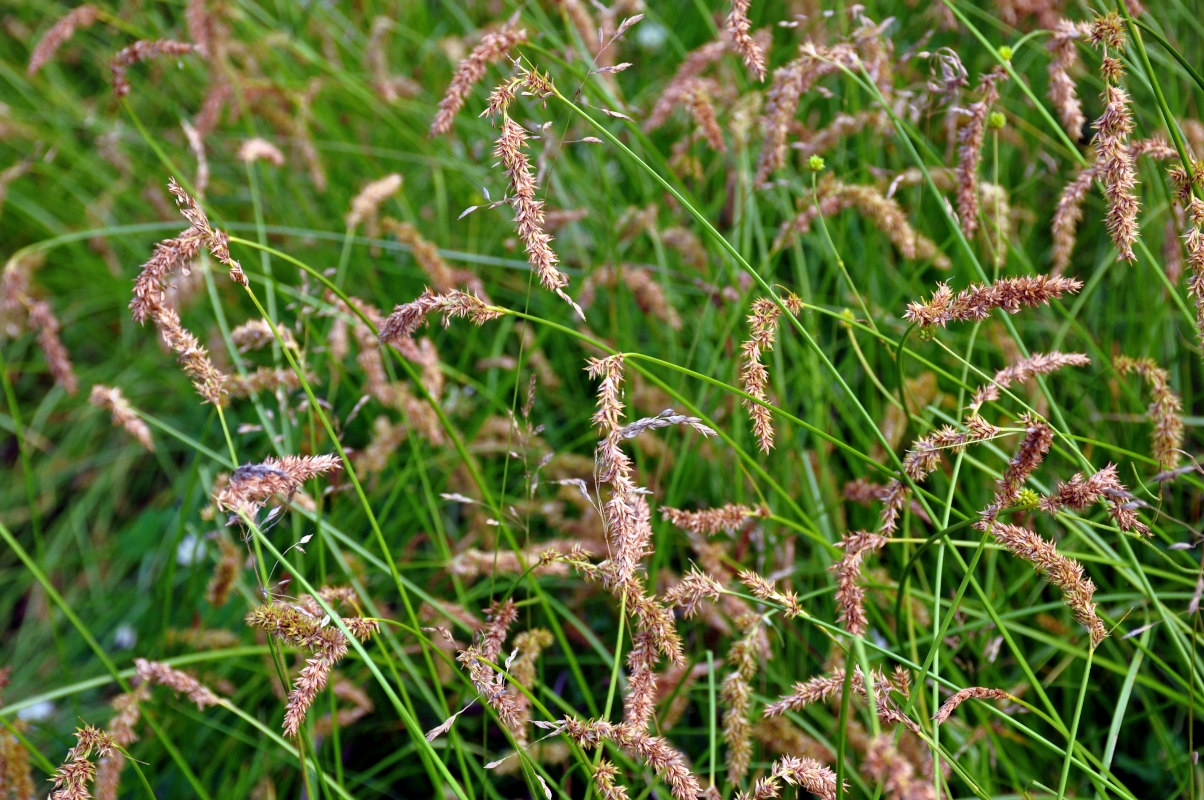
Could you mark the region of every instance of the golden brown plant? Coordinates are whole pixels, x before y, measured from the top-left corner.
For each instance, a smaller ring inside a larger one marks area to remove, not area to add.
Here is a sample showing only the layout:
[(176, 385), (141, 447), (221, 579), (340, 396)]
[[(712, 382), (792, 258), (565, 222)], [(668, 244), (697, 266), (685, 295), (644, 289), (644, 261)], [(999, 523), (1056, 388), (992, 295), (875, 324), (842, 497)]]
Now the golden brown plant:
[(863, 531), (845, 534), (837, 546), (845, 550), (840, 560), (829, 568), (837, 573), (838, 585), (835, 598), (838, 609), (837, 621), (845, 627), (852, 635), (863, 635), (868, 625), (868, 620), (864, 608), (864, 589), (861, 585), (861, 566), (866, 554), (882, 549), (888, 543), (888, 538), (882, 534)]
[(748, 771), (752, 755), (751, 723), (750, 716), (752, 704), (752, 680), (756, 675), (760, 661), (768, 657), (769, 643), (763, 626), (764, 616), (750, 615), (735, 621), (737, 628), (746, 631), (745, 635), (732, 643), (724, 662), (733, 669), (723, 679), (720, 689), (720, 697), (724, 705), (722, 732), (727, 749), (726, 761), (728, 781), (735, 785), (741, 783)]
[(440, 294), (433, 292), (429, 288), (411, 303), (398, 305), (379, 327), (379, 339), (382, 344), (398, 344), (428, 323), (429, 314), (441, 313), (444, 326), (449, 326), (451, 318), (467, 318), (478, 326), (500, 317), (505, 313), (502, 309), (488, 305), (474, 295), (456, 290)]
[(149, 684), (165, 686), (186, 697), (197, 705), (198, 711), (210, 706), (220, 705), (225, 702), (194, 676), (188, 673), (174, 668), (164, 663), (138, 658), (134, 659), (137, 677)]
[(1019, 496), (1023, 483), (1042, 462), (1052, 443), (1054, 436), (1054, 430), (1046, 423), (1030, 413), (1026, 413), (1020, 420), (1025, 429), (1025, 435), (1019, 447), (1016, 455), (1012, 458), (997, 485), (995, 495), (991, 504), (981, 512), (981, 519), (974, 525), (981, 530), (988, 530), (995, 521), (1002, 510), (1014, 504)]
[(244, 141), (240, 147), (238, 153), (239, 159), (246, 163), (252, 163), (258, 161), (266, 161), (276, 167), (284, 167), (285, 159), (283, 153), (271, 142), (261, 137), (254, 137)]
[[(810, 704), (839, 698), (843, 696), (846, 673), (844, 669), (837, 669), (830, 675), (817, 676), (805, 682), (795, 682), (791, 694), (783, 696), (777, 701), (766, 706), (763, 713), (766, 718), (777, 716), (791, 710), (799, 710)], [(893, 691), (906, 695), (907, 686), (900, 677), (888, 678), (880, 671), (872, 671), (871, 684), (874, 697), (874, 711), (882, 721), (891, 724), (900, 724), (915, 732), (919, 732), (919, 726), (902, 712), (891, 695)], [(856, 667), (849, 681), (851, 689), (861, 698), (868, 698), (864, 677), (860, 667)]]
[(1061, 18), (1053, 28), (1053, 35), (1046, 46), (1052, 57), (1048, 66), (1049, 84), (1048, 95), (1066, 131), (1075, 140), (1082, 135), (1086, 120), (1075, 87), (1075, 83), (1070, 73), (1079, 61), (1076, 41), (1086, 38), (1090, 26), (1085, 23), (1076, 23)]
[(646, 314), (663, 321), (673, 330), (681, 330), (682, 322), (676, 309), (669, 303), (662, 285), (656, 281), (651, 270), (627, 264), (616, 267), (607, 265), (594, 270), (582, 284), (579, 294), (579, 305), (586, 310), (593, 304), (597, 287), (602, 286), (612, 288), (617, 286), (620, 282), (628, 288), (640, 309)]
[(788, 134), (801, 97), (820, 78), (844, 68), (857, 72), (861, 60), (854, 45), (841, 43), (828, 47), (809, 40), (800, 45), (798, 57), (774, 71), (771, 84), (767, 91), (762, 127), (765, 138), (758, 158), (755, 181), (759, 185), (765, 184), (771, 174), (785, 164)]
[(117, 751), (117, 746), (110, 735), (90, 726), (86, 725), (75, 730), (76, 745), (68, 751), (67, 759), (50, 778), (53, 783), (53, 790), (50, 795), (50, 800), (86, 800), (91, 797), (88, 787), (95, 775), (96, 768), (90, 759), (94, 751), (99, 758), (111, 757)]
[(241, 571), (245, 556), (243, 552), (232, 542), (227, 537), (219, 535), (218, 541), (219, 557), (206, 589), (206, 601), (215, 608), (223, 607), (228, 601), (235, 583)]
[(748, 524), (751, 520), (769, 516), (769, 509), (764, 506), (751, 507), (743, 505), (729, 503), (720, 507), (704, 509), (696, 511), (688, 511), (662, 506), (660, 510), (664, 519), (683, 530), (703, 535), (712, 535), (719, 532), (734, 533)]
[(366, 235), (373, 238), (377, 237), (380, 231), (379, 211), (384, 202), (401, 190), (403, 179), (399, 173), (392, 173), (382, 178), (366, 183), (352, 201), (350, 209), (346, 216), (346, 228), (352, 232), (362, 224), (366, 224)]

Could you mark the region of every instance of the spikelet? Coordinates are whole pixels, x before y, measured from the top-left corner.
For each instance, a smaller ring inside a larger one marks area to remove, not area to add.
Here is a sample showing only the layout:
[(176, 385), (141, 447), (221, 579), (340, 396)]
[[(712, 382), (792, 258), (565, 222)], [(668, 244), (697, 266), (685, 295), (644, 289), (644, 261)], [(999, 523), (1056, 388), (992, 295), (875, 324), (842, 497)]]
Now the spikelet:
[[(920, 483), (939, 466), (942, 453), (946, 450), (956, 453), (971, 444), (988, 440), (998, 435), (1000, 430), (976, 415), (968, 415), (964, 421), (964, 431), (951, 426), (944, 426), (940, 429), (917, 439), (902, 460), (903, 473), (915, 483)], [(893, 478), (886, 487), (884, 507), (881, 514), (878, 532), (888, 537), (896, 531), (899, 514), (908, 500), (910, 489), (901, 478)]]
[(231, 593), (242, 567), (245, 556), (239, 548), (225, 536), (219, 536), (218, 540), (219, 552), (219, 558), (206, 589), (206, 600), (213, 607), (220, 608), (228, 602)]
[(1092, 599), (1095, 588), (1091, 580), (1083, 577), (1083, 568), (1077, 561), (1061, 554), (1053, 543), (1045, 540), (1031, 530), (997, 521), (990, 530), (994, 538), (1014, 555), (1028, 562), (1039, 572), (1063, 592), (1065, 603), (1072, 611), (1076, 620), (1089, 631), (1093, 649), (1108, 635), (1105, 626), (1096, 613)]
[(1053, 351), (1047, 354), (1036, 353), (998, 371), (990, 383), (976, 389), (970, 408), (970, 412), (977, 412), (984, 403), (999, 400), (1001, 390), (1006, 390), (1014, 383), (1022, 383), (1036, 376), (1048, 374), (1067, 366), (1087, 366), (1091, 360), (1084, 354), (1077, 353), (1065, 354), (1058, 351)]
[(1181, 457), (1179, 451), (1182, 445), (1184, 427), (1182, 419), (1182, 401), (1178, 394), (1171, 389), (1169, 383), (1169, 373), (1149, 358), (1133, 358), (1121, 355), (1114, 358), (1114, 365), (1122, 375), (1134, 372), (1144, 378), (1150, 390), (1152, 401), (1147, 410), (1147, 417), (1155, 424), (1151, 436), (1151, 455), (1159, 464), (1161, 469), (1170, 469), (1177, 466)]
[(1148, 527), (1138, 519), (1136, 512), (1123, 501), (1131, 496), (1117, 476), (1116, 464), (1109, 464), (1086, 479), (1079, 472), (1068, 481), (1060, 483), (1052, 494), (1040, 501), (1039, 508), (1053, 516), (1063, 509), (1084, 510), (1098, 500), (1108, 500), (1110, 516), (1123, 531), (1134, 531), (1147, 536), (1153, 535)]
[(1042, 462), (1053, 441), (1054, 431), (1049, 425), (1032, 414), (1025, 414), (1020, 421), (1025, 428), (1025, 436), (1003, 475), (997, 483), (995, 495), (991, 504), (981, 512), (981, 519), (974, 525), (980, 530), (987, 531), (1003, 509), (1012, 505), (1019, 497), (1023, 483)]
[(362, 224), (366, 224), (366, 234), (373, 239), (379, 235), (379, 211), (382, 204), (401, 189), (403, 180), (399, 173), (392, 173), (382, 178), (366, 183), (352, 201), (351, 207), (346, 216), (346, 228), (352, 232)]
[(68, 353), (59, 335), (59, 322), (50, 305), (44, 301), (31, 301), (28, 307), (28, 318), (30, 327), (37, 332), (37, 342), (45, 357), (48, 368), (56, 383), (69, 394), (75, 394), (78, 390), (78, 380)]
[(936, 800), (936, 792), (932, 781), (916, 775), (914, 765), (899, 753), (892, 742), (892, 737), (887, 734), (880, 734), (869, 741), (863, 766), (864, 771), (873, 779), (879, 782), (885, 796), (891, 800)]
[[(780, 715), (791, 710), (797, 711), (813, 703), (837, 699), (843, 695), (846, 673), (844, 669), (836, 669), (829, 675), (821, 675), (793, 685), (791, 694), (782, 696), (779, 700), (766, 706), (763, 715), (768, 718)], [(897, 677), (892, 681), (880, 671), (876, 670), (871, 673), (871, 689), (874, 696), (875, 711), (881, 720), (890, 724), (900, 724), (912, 731), (919, 731), (918, 725), (903, 713), (891, 695), (892, 691), (905, 694), (906, 685)], [(864, 700), (869, 698), (863, 671), (857, 666), (849, 680), (851, 689)]]
[(155, 310), (154, 321), (165, 344), (175, 353), (183, 371), (189, 376), (197, 392), (209, 403), (217, 406), (225, 403), (229, 377), (213, 364), (205, 347), (201, 345), (194, 335), (183, 327), (175, 310), (165, 305)]
[(427, 323), (429, 314), (436, 313), (441, 314), (444, 327), (448, 326), (452, 318), (465, 318), (479, 326), (488, 321), (499, 318), (505, 313), (503, 309), (488, 305), (475, 295), (455, 290), (440, 295), (427, 288), (424, 293), (410, 303), (398, 305), (379, 327), (379, 339), (382, 344), (399, 344)]
[(260, 464), (247, 464), (236, 469), (227, 484), (219, 490), (215, 497), (218, 508), (230, 512), (236, 520), (241, 513), (253, 520), (259, 509), (274, 495), (281, 494), (291, 499), (304, 482), (325, 473), (340, 469), (343, 463), (336, 455), (304, 456), (285, 455), (281, 458), (270, 457)]
[(948, 284), (940, 284), (930, 301), (910, 303), (903, 318), (921, 328), (944, 326), (949, 322), (977, 321), (988, 318), (992, 310), (1001, 309), (1013, 314), (1022, 309), (1046, 304), (1068, 292), (1073, 293), (1082, 288), (1082, 282), (1075, 279), (1042, 275), (1000, 278), (994, 284), (974, 284), (954, 296)]
[(978, 170), (982, 155), (982, 147), (987, 119), (990, 109), (999, 99), (998, 84), (1008, 76), (1002, 65), (996, 67), (981, 77), (977, 89), (980, 99), (969, 107), (966, 113), (968, 118), (957, 134), (959, 143), (957, 171), (958, 177), (957, 208), (962, 230), (967, 238), (972, 237), (978, 227)]
[[(744, 391), (760, 403), (746, 398), (741, 402), (749, 412), (760, 450), (765, 453), (772, 449), (774, 434), (770, 409), (761, 404), (767, 402), (768, 372), (761, 361), (762, 354), (773, 349), (781, 309), (769, 298), (759, 298), (754, 301), (748, 319), (749, 337), (742, 345), (742, 364), (741, 378)], [(798, 314), (802, 308), (802, 300), (788, 292), (782, 300), (791, 314)]]
[(765, 55), (759, 43), (750, 35), (751, 25), (748, 15), (751, 0), (731, 0), (729, 13), (725, 20), (725, 28), (731, 42), (731, 48), (740, 55), (745, 65), (758, 81), (764, 81), (766, 77)]
[[(325, 624), (299, 602), (297, 606), (269, 603), (252, 610), (246, 617), (246, 623), (251, 627), (267, 632), (283, 642), (304, 648), (312, 653), (295, 681), (287, 698), (283, 726), (286, 735), (297, 736), (307, 711), (327, 683), (333, 666), (347, 654), (348, 642), (342, 631), (334, 625)], [(361, 617), (344, 617), (343, 622), (357, 639), (366, 640), (377, 631), (379, 623), (375, 620)]]
[(182, 694), (197, 705), (198, 711), (210, 706), (221, 705), (224, 701), (203, 684), (194, 676), (188, 673), (174, 668), (164, 663), (135, 658), (136, 675), (148, 684), (166, 686), (178, 694)]
[(1006, 700), (1011, 699), (1011, 695), (1004, 690), (984, 687), (972, 687), (958, 691), (941, 705), (933, 719), (937, 725), (944, 723), (959, 706), (967, 700), (972, 698), (983, 699), (993, 699)]
[[(544, 228), (544, 201), (538, 198), (539, 188), (529, 159), (525, 151), (529, 137), (527, 131), (507, 115), (507, 108), (517, 83), (511, 82), (508, 97), (503, 90), (507, 84), (495, 91), (487, 111), (496, 123), (499, 116), (501, 129), (492, 154), (499, 159), (509, 179), (512, 196), (506, 201), (513, 207), (516, 231), (524, 243), (528, 261), (542, 286), (562, 298), (584, 319), (579, 306), (563, 291), (569, 282), (568, 277), (558, 269), (559, 258), (550, 246), (552, 238)], [(527, 84), (531, 82), (532, 75), (528, 75)]]
[(140, 40), (118, 51), (109, 62), (114, 94), (119, 98), (128, 95), (131, 89), (127, 74), (129, 66), (148, 59), (161, 56), (180, 56), (192, 52), (196, 47), (192, 44), (170, 40)]
[(92, 26), (99, 18), (100, 10), (95, 6), (89, 3), (76, 7), (59, 19), (45, 32), (32, 51), (27, 71), (28, 76), (32, 76), (51, 60), (64, 43), (72, 37), (77, 30), (86, 29)]
[(595, 769), (593, 778), (595, 790), (601, 800), (628, 800), (629, 796), (625, 787), (615, 783), (618, 775), (618, 768), (611, 762), (605, 759), (600, 761)]
[(606, 741), (610, 741), (634, 759), (649, 766), (669, 788), (675, 800), (695, 800), (702, 792), (701, 784), (688, 767), (684, 756), (670, 745), (666, 739), (644, 733), (623, 723), (614, 724), (601, 720), (584, 722), (566, 717), (559, 724), (560, 730), (581, 747), (587, 749), (599, 748)]
[(195, 200), (172, 177), (168, 182), (168, 189), (173, 196), (181, 213), (190, 223), (201, 243), (209, 247), (211, 254), (221, 263), (227, 266), (232, 280), (244, 287), (249, 285), (239, 263), (231, 258), (228, 246), (228, 238), (225, 233), (212, 227), (204, 211)]
[(439, 105), (439, 109), (432, 123), (429, 133), (432, 137), (449, 132), (455, 117), (465, 103), (469, 93), (485, 74), (489, 64), (502, 60), (511, 49), (527, 40), (526, 31), (508, 24), (499, 30), (487, 33), (467, 57), (458, 64), (452, 79)]
[(124, 429), (149, 451), (154, 452), (155, 445), (148, 426), (133, 410), (119, 388), (97, 384), (92, 387), (89, 402), (94, 406), (107, 410), (111, 413), (113, 424)]
[(727, 749), (726, 761), (728, 781), (735, 785), (742, 782), (749, 769), (752, 753), (750, 710), (752, 706), (752, 681), (756, 674), (760, 660), (768, 658), (769, 644), (763, 626), (764, 617), (753, 615), (736, 621), (737, 628), (748, 632), (731, 645), (724, 662), (734, 669), (723, 679), (720, 689), (720, 697), (724, 705), (722, 732)]
[[(1056, 207), (1051, 226), (1054, 245), (1051, 256), (1053, 264), (1052, 274), (1059, 275), (1068, 266), (1075, 242), (1078, 225), (1082, 218), (1082, 206), (1087, 193), (1094, 181), (1102, 176), (1098, 161), (1081, 168), (1073, 180), (1066, 185)], [(1127, 141), (1124, 158), (1134, 162), (1139, 156), (1145, 156), (1153, 160), (1163, 160), (1176, 157), (1177, 153), (1161, 136)]]
[(97, 768), (90, 759), (94, 751), (99, 758), (111, 757), (118, 749), (111, 735), (90, 726), (86, 725), (75, 730), (76, 745), (68, 751), (67, 759), (50, 778), (53, 784), (50, 800), (86, 800), (91, 797), (87, 785), (92, 782)]
[(771, 174), (785, 164), (788, 131), (802, 95), (820, 78), (844, 68), (857, 71), (861, 60), (852, 44), (842, 43), (830, 47), (817, 45), (809, 40), (801, 44), (798, 57), (774, 71), (771, 84), (767, 91), (762, 126), (765, 138), (758, 159), (755, 180), (756, 185), (765, 184)]
[(743, 505), (729, 503), (720, 507), (704, 509), (697, 511), (688, 511), (662, 506), (660, 510), (664, 519), (680, 529), (702, 535), (712, 535), (719, 532), (732, 534), (746, 526), (751, 520), (769, 516), (769, 509), (764, 506), (751, 507)]
[(593, 304), (597, 286), (616, 287), (620, 282), (628, 288), (640, 309), (647, 315), (664, 321), (672, 330), (681, 330), (682, 321), (677, 311), (670, 303), (661, 284), (656, 281), (651, 270), (625, 264), (618, 268), (607, 265), (594, 270), (583, 283), (579, 295), (579, 305), (586, 310)]
[(1081, 136), (1086, 120), (1070, 72), (1080, 61), (1075, 41), (1086, 38), (1090, 26), (1085, 23), (1076, 23), (1061, 18), (1053, 29), (1053, 35), (1046, 46), (1051, 56), (1048, 67), (1049, 85), (1048, 95), (1067, 133), (1075, 140)]
[[(9, 729), (0, 733), (0, 795), (9, 798), (30, 798), (35, 796), (35, 788), (29, 761), (29, 752), (15, 735)], [(0, 669), (0, 688), (6, 685), (12, 666)], [(28, 723), (17, 718), (10, 723), (17, 732), (24, 732)]]
[(503, 644), (509, 628), (518, 615), (512, 600), (499, 605), (495, 603), (486, 613), (488, 624), (479, 642), (459, 652), (456, 659), (465, 666), (480, 698), (493, 709), (504, 726), (517, 738), (520, 734), (525, 737), (525, 728), (529, 715), (512, 694), (506, 691), (505, 676), (491, 665), (499, 662)]
[(465, 285), (477, 296), (488, 302), (488, 297), (480, 280), (470, 270), (454, 269), (444, 261), (437, 247), (423, 236), (414, 225), (387, 217), (382, 220), (381, 225), (384, 231), (393, 234), (400, 243), (407, 245), (411, 248), (411, 254), (417, 264), (426, 274), (431, 284), (437, 292), (452, 292), (460, 285)]
[(845, 183), (827, 175), (818, 183), (815, 203), (806, 203), (794, 218), (783, 223), (773, 245), (775, 250), (781, 249), (797, 234), (807, 232), (817, 217), (831, 217), (844, 208), (854, 208), (887, 236), (903, 256), (911, 260), (931, 260), (936, 268), (949, 269), (950, 261), (932, 240), (917, 231), (910, 223), (905, 212), (896, 200), (883, 194), (871, 185)]
[(276, 334), (280, 336), (283, 346), (295, 350), (299, 349), (297, 343), (292, 333), (288, 328), (276, 326), (273, 333), (273, 326), (265, 319), (253, 319), (234, 328), (231, 332), (231, 339), (238, 348), (240, 353), (271, 346), (277, 343)]
[(254, 137), (244, 141), (240, 146), (238, 152), (238, 158), (245, 163), (253, 163), (257, 161), (265, 161), (276, 167), (283, 167), (285, 163), (284, 155), (273, 143), (261, 137)]
[(675, 73), (659, 94), (643, 125), (645, 132), (655, 130), (667, 121), (673, 109), (683, 103), (689, 89), (708, 66), (720, 59), (727, 50), (727, 43), (722, 40), (713, 40), (690, 52), (678, 67)]
[(879, 550), (887, 544), (889, 538), (879, 533), (860, 531), (846, 534), (837, 545), (844, 551), (840, 561), (828, 568), (838, 574), (838, 586), (835, 598), (838, 609), (837, 621), (845, 627), (852, 635), (863, 635), (868, 626), (868, 620), (864, 608), (864, 589), (860, 583), (862, 563), (866, 554)]
[[(750, 792), (738, 792), (736, 796), (737, 800), (768, 800), (781, 797), (781, 783), (799, 787), (824, 800), (835, 800), (837, 796), (837, 778), (835, 773), (814, 759), (789, 755), (784, 755), (772, 764), (770, 775), (757, 781)], [(844, 790), (848, 788), (845, 783)]]

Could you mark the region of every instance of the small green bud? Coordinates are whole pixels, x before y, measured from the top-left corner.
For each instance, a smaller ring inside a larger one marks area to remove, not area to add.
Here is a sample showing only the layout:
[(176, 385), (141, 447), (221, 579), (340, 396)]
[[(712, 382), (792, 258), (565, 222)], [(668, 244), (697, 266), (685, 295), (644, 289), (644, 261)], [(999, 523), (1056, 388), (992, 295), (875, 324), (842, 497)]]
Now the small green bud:
[(991, 112), (988, 117), (988, 124), (990, 128), (997, 130), (1004, 128), (1006, 123), (1006, 118), (1004, 114), (996, 111), (997, 112)]
[(1004, 45), (998, 48), (998, 54), (1005, 62), (1011, 62), (1014, 52), (1010, 46)]
[(851, 328), (851, 323), (855, 321), (856, 319), (854, 312), (850, 309), (846, 308), (840, 313), (840, 325), (846, 329)]
[(825, 168), (825, 161), (820, 155), (813, 155), (808, 159), (807, 164), (808, 168), (813, 172), (817, 173), (821, 171)]
[(1037, 492), (1030, 488), (1023, 488), (1020, 493), (1016, 503), (1017, 507), (1028, 509), (1035, 509), (1039, 504), (1041, 500), (1041, 496)]

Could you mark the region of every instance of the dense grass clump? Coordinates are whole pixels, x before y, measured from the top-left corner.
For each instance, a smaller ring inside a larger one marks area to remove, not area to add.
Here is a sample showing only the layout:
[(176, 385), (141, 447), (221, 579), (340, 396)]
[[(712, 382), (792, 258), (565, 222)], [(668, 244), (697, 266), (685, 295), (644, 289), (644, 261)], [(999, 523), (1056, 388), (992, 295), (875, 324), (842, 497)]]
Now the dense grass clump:
[(18, 0), (1, 11), (0, 346), (4, 472), (0, 493), (0, 799), (110, 797), (778, 798), (1198, 797), (1203, 573), (1196, 519), (1204, 487), (1194, 432), (1204, 330), (1204, 81), (1197, 66), (1204, 30), (1191, 3), (807, 3), (538, 0), (530, 3), (86, 4), (72, 9)]

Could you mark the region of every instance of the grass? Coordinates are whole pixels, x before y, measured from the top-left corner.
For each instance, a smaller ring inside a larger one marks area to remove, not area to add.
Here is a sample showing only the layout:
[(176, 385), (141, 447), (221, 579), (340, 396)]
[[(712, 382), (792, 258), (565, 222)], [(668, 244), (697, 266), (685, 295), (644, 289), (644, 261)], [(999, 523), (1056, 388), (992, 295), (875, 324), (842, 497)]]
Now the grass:
[[(601, 56), (628, 69), (594, 72), (595, 30), (577, 28), (571, 3), (265, 4), (106, 6), (34, 75), (26, 74), (33, 44), (68, 8), (21, 0), (3, 14), (0, 233), (9, 276), (28, 270), (24, 302), (50, 305), (80, 388), (67, 393), (25, 311), (6, 307), (0, 361), (5, 479), (0, 481), (0, 668), (11, 667), (0, 706), (5, 779), (27, 759), (36, 787), (62, 764), (76, 728), (112, 726), (112, 701), (138, 684), (135, 656), (189, 671), (223, 699), (203, 710), (162, 686), (140, 702), (119, 796), (280, 797), (607, 797), (605, 760), (633, 799), (685, 791), (664, 766), (673, 747), (694, 777), (724, 798), (758, 791), (756, 778), (789, 775), (783, 754), (816, 759), (849, 797), (1200, 797), (1195, 700), (1204, 690), (1197, 593), (1203, 579), (1195, 521), (1204, 484), (1194, 460), (1201, 350), (1180, 237), (1186, 231), (1168, 172), (1200, 147), (1200, 83), (1192, 65), (1204, 32), (1189, 3), (1170, 2), (1120, 17), (1127, 39), (1120, 82), (1131, 94), (1136, 138), (1167, 136), (1166, 159), (1138, 158), (1139, 231), (1133, 264), (1117, 259), (1100, 184), (1089, 190), (1066, 274), (1083, 285), (1046, 305), (925, 330), (903, 316), (938, 288), (1051, 272), (1051, 222), (1064, 186), (1093, 158), (1087, 139), (1067, 132), (1046, 93), (1049, 33), (1038, 18), (1008, 18), (1007, 4), (868, 4), (883, 58), (840, 62), (801, 94), (784, 166), (758, 185), (765, 89), (731, 52), (706, 68), (692, 102), (713, 104), (726, 152), (717, 152), (681, 102), (655, 131), (641, 126), (686, 55), (720, 36), (728, 4), (652, 7)], [(636, 578), (649, 596), (665, 599), (693, 566), (717, 574), (725, 592), (694, 617), (675, 612), (683, 663), (652, 662), (659, 680), (651, 723), (596, 750), (554, 728), (504, 725), (508, 703), (537, 722), (621, 720), (640, 675), (638, 593), (617, 597), (589, 578), (591, 566), (621, 552), (620, 529), (603, 530), (610, 427), (592, 425), (600, 383), (585, 373), (587, 359), (622, 354), (622, 426), (672, 407), (716, 431), (712, 438), (679, 424), (618, 441), (651, 508), (650, 538)], [(154, 330), (130, 318), (131, 284), (155, 245), (186, 228), (165, 187), (172, 176), (198, 201), (248, 278), (246, 289), (203, 253), (172, 304), (224, 373), (243, 377), (264, 366), (292, 374), (290, 385), (206, 405)], [(864, 631), (851, 633), (837, 595), (843, 537), (879, 527), (882, 504), (849, 501), (845, 484), (898, 477), (914, 441), (964, 419), (974, 391), (1025, 354), (1083, 352), (1091, 362), (1013, 384), (980, 411), (999, 434), (946, 456), (927, 479), (900, 478), (914, 500), (888, 543), (854, 572), (866, 591)], [(495, 85), (537, 73), (552, 86), (511, 100), (505, 113), (532, 134), (525, 151), (548, 212), (581, 212), (551, 233), (571, 298), (594, 294), (583, 321), (533, 275), (508, 202), (515, 193), (492, 151), (501, 121), (477, 118)], [(477, 279), (498, 319), (424, 327), (433, 359), (375, 343), (382, 317), (438, 281), (428, 252), (388, 226), (347, 225), (354, 197), (393, 172), (403, 181), (375, 213), (411, 225), (453, 271), (456, 287)], [(980, 202), (980, 230), (967, 237), (956, 214), (956, 151), (926, 54), (956, 52), (968, 78), (955, 106), (970, 108), (979, 77), (1001, 64), (997, 123), (984, 130), (978, 179), (1002, 188)], [(295, 737), (281, 731), (286, 694), (318, 646), (248, 628), (248, 611), (301, 605), (329, 636), (369, 617), (380, 631), (348, 647)], [(1108, 636), (1095, 648), (1060, 591), (1003, 545), (1004, 525), (1029, 527), (1083, 567)], [(334, 454), (343, 469), (276, 494), (274, 515), (217, 511), (213, 497), (270, 457)], [(514, 13), (529, 38), (487, 69), (446, 137), (426, 134), (458, 60)], [(1064, 481), (1113, 463), (1151, 537), (1120, 529), (1101, 503), (1051, 516), (1034, 508)], [(861, 23), (845, 8), (783, 28), (784, 4), (753, 3), (752, 30), (768, 26), (770, 81), (808, 37), (825, 47), (848, 41)], [(776, 247), (780, 226), (842, 187), (887, 189), (936, 256), (905, 256), (898, 226), (862, 205), (832, 205)], [(989, 533), (973, 528), (1026, 434), (1026, 411), (1052, 428), (1052, 445)], [(129, 96), (114, 96), (107, 62), (136, 39), (197, 40), (196, 8), (219, 27), (211, 59), (198, 52), (131, 65)], [(1149, 385), (1118, 357), (1150, 358), (1181, 405), (1183, 455), (1156, 449)], [(871, 711), (848, 668), (907, 674), (911, 691), (888, 694), (915, 731)], [(709, 537), (663, 521), (660, 508), (704, 509), (731, 503), (762, 510)], [(94, 383), (119, 387), (156, 443), (151, 453), (86, 400)], [(763, 387), (741, 373), (754, 302), (777, 320)], [(761, 726), (763, 709), (817, 675), (832, 678), (831, 699), (788, 711), (772, 730)], [(1081, 41), (1075, 81), (1088, 121), (1102, 113), (1101, 51)], [(224, 81), (234, 88), (203, 140), (210, 177), (204, 190), (181, 121), (196, 125)], [(1010, 700), (969, 700), (939, 727), (931, 719), (948, 696), (970, 686), (1005, 690)], [(229, 602), (209, 602), (222, 541), (237, 554)], [(512, 599), (517, 616), (502, 644), (490, 647), (484, 610)], [(234, 330), (252, 320), (271, 321), (276, 341), (240, 352)], [(241, 144), (259, 136), (281, 149), (285, 166), (239, 159)], [(745, 405), (770, 409), (775, 447), (763, 452)], [(801, 148), (813, 132), (872, 111), (814, 153)], [(730, 755), (743, 721), (756, 729), (745, 775)], [(592, 558), (540, 562), (543, 548), (578, 543)], [(776, 593), (761, 596), (734, 575), (744, 568), (775, 581)], [(532, 657), (514, 637), (546, 629), (550, 643)], [(1082, 2), (1061, 12), (1075, 22), (1115, 8)], [(352, 604), (319, 595), (321, 586), (351, 586)], [(1010, 231), (994, 226), (1000, 197), (1012, 211)], [(344, 304), (350, 296), (382, 312), (359, 317)], [(387, 430), (395, 437), (373, 464), (372, 445)]]

